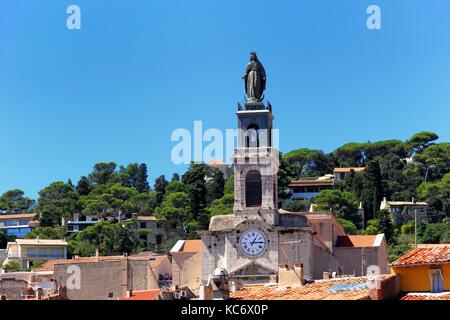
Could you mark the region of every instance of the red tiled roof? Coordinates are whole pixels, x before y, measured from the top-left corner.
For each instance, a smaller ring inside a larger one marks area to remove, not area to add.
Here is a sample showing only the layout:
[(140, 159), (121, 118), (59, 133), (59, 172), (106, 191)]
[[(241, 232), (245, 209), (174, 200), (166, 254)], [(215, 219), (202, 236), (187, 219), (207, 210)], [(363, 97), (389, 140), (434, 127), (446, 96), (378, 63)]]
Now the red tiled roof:
[(185, 252), (200, 252), (201, 250), (201, 240), (186, 240), (182, 251)]
[(221, 166), (226, 165), (225, 163), (218, 159), (214, 159), (209, 162), (208, 163), (209, 166)]
[(345, 236), (338, 236), (338, 241), (337, 239), (336, 247), (359, 247), (357, 248), (366, 247), (372, 247), (374, 244), (376, 237), (376, 235), (349, 235)]
[(160, 294), (160, 289), (155, 289), (153, 290), (147, 290), (137, 291), (133, 291), (131, 297), (126, 297), (118, 299), (120, 300), (156, 300)]
[(324, 280), (318, 280), (313, 283), (302, 286), (300, 285), (282, 287), (277, 285), (249, 285), (238, 291), (230, 293), (232, 298), (244, 300), (366, 300), (370, 299), (369, 294), (369, 289), (367, 281), (367, 277), (356, 277), (352, 278), (347, 278)]
[(390, 266), (397, 267), (415, 265), (422, 265), (440, 263), (450, 263), (450, 244), (420, 244), (417, 248), (412, 250), (396, 260)]
[(450, 292), (446, 292), (437, 294), (428, 293), (430, 294), (414, 293), (409, 293), (401, 297), (400, 300), (450, 300)]
[(44, 263), (40, 266), (37, 268), (33, 270), (37, 272), (50, 271), (54, 271), (54, 265), (58, 263), (66, 261), (65, 259), (63, 260), (49, 260)]

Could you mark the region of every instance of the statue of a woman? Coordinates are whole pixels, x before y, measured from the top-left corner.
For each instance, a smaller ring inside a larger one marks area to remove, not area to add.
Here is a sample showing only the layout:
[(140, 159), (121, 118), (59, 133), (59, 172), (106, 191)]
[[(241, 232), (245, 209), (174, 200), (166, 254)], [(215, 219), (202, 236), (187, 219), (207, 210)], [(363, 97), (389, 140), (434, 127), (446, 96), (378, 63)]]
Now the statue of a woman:
[(248, 98), (247, 102), (261, 102), (263, 97), (263, 93), (266, 87), (266, 75), (265, 70), (263, 66), (260, 62), (257, 57), (256, 52), (252, 52), (250, 55), (250, 60), (246, 68), (245, 74), (241, 77), (245, 80), (245, 87)]

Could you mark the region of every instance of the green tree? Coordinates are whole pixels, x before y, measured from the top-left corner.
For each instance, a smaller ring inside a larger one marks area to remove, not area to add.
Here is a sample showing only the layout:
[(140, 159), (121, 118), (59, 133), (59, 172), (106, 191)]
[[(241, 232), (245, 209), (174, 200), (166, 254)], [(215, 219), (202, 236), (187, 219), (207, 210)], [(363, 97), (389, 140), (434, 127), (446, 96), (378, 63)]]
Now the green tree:
[(177, 192), (186, 192), (186, 187), (182, 181), (178, 180), (173, 180), (166, 186), (165, 190), (165, 194), (166, 196), (172, 193)]
[(291, 212), (305, 212), (309, 211), (310, 206), (310, 202), (306, 200), (295, 200), (293, 201), (287, 205), (286, 205), (284, 209)]
[(440, 212), (445, 216), (450, 217), (450, 173), (447, 173), (440, 181), (423, 183), (418, 187), (417, 192), (420, 198), (425, 200), (435, 209)]
[(230, 175), (226, 181), (225, 184), (224, 189), (224, 193), (227, 194), (234, 194), (234, 175)]
[(213, 216), (220, 215), (224, 215), (233, 214), (234, 196), (233, 194), (225, 194), (222, 198), (214, 200), (211, 204), (207, 209), (207, 211), (211, 217)]
[(65, 237), (65, 233), (63, 228), (61, 227), (40, 227), (29, 232), (26, 236), (27, 239), (35, 239), (38, 237), (41, 239), (64, 239)]
[(157, 192), (153, 191), (148, 192), (144, 192), (135, 194), (128, 199), (126, 203), (127, 207), (127, 211), (134, 212), (142, 214), (149, 214), (154, 212), (156, 208), (157, 204)]
[(357, 228), (354, 223), (348, 220), (338, 218), (337, 220), (348, 234), (356, 234), (357, 232)]
[(149, 191), (147, 168), (146, 164), (131, 163), (125, 167), (121, 166), (117, 176), (117, 180), (125, 186), (127, 187), (134, 188), (139, 192), (145, 192)]
[(95, 254), (95, 250), (98, 246), (100, 255), (108, 256), (113, 255), (121, 255), (125, 253), (129, 254), (134, 252), (139, 249), (139, 241), (135, 236), (131, 229), (124, 226), (118, 223), (112, 222), (100, 222), (78, 233), (73, 240), (69, 241), (70, 249), (71, 253), (74, 254), (84, 256), (92, 256)]
[(180, 177), (178, 173), (173, 173), (172, 177), (171, 182), (178, 181), (180, 181)]
[(40, 219), (41, 226), (52, 226), (59, 225), (62, 217), (70, 217), (73, 213), (77, 211), (77, 206), (78, 194), (67, 184), (63, 182), (54, 182), (40, 191), (39, 193), (38, 206), (38, 210), (41, 214)]
[(441, 179), (444, 175), (450, 172), (450, 143), (445, 143), (441, 143), (428, 146), (423, 152), (419, 153), (414, 156), (414, 160), (422, 164), (423, 168), (424, 178), (428, 170), (427, 181), (433, 181)]
[(365, 154), (366, 162), (368, 161), (375, 160), (381, 158), (389, 158), (395, 155), (399, 156), (401, 158), (405, 158), (407, 155), (404, 142), (400, 140), (385, 140), (383, 141), (371, 142), (365, 144), (364, 152)]
[(436, 140), (440, 138), (439, 137), (438, 135), (432, 132), (423, 131), (425, 132), (420, 132), (413, 135), (410, 139), (406, 141), (406, 146), (409, 153), (413, 155), (417, 153), (421, 153)]
[(0, 212), (3, 212), (7, 214), (13, 214), (22, 213), (28, 211), (33, 204), (34, 204), (34, 200), (30, 198), (24, 196), (24, 191), (17, 189), (7, 191), (0, 196)]
[(15, 260), (9, 260), (3, 263), (3, 268), (4, 268), (6, 272), (16, 272), (21, 270), (22, 268), (22, 267), (19, 261)]
[(161, 175), (155, 180), (154, 189), (157, 193), (157, 203), (158, 205), (162, 203), (166, 190), (165, 190), (168, 184), (167, 180), (166, 180), (164, 175)]
[(86, 176), (82, 176), (78, 182), (75, 189), (77, 189), (76, 190), (80, 196), (88, 195), (91, 192), (92, 188), (89, 180)]
[(334, 157), (337, 161), (339, 167), (363, 167), (365, 164), (365, 151), (366, 143), (361, 143), (352, 142), (344, 145), (340, 147), (332, 153)]
[(224, 196), (224, 189), (225, 181), (222, 172), (216, 168), (210, 168), (209, 172), (210, 170), (211, 179), (205, 183), (207, 195), (206, 196), (207, 203), (211, 204), (214, 200), (219, 199)]
[(380, 166), (378, 160), (373, 160), (368, 162), (364, 171), (364, 190), (362, 193), (362, 199), (365, 211), (366, 220), (373, 218), (379, 210), (380, 206), (383, 196), (383, 189), (381, 171)]
[(446, 221), (441, 223), (437, 223), (427, 224), (422, 232), (420, 232), (419, 239), (421, 243), (433, 244), (444, 243), (450, 243), (450, 222)]
[(281, 199), (286, 199), (288, 198), (292, 195), (289, 191), (288, 187), (292, 180), (292, 176), (294, 176), (294, 173), (292, 172), (288, 162), (283, 156), (281, 152), (279, 152), (279, 165), (277, 174), (278, 182), (278, 198)]
[(117, 166), (114, 162), (110, 162), (108, 163), (98, 163), (94, 165), (94, 169), (92, 173), (89, 175), (89, 179), (92, 183), (97, 185), (100, 184), (105, 184), (107, 183), (116, 176), (116, 172), (115, 171)]
[(178, 231), (180, 235), (184, 238), (188, 237), (188, 234), (193, 230), (191, 229), (193, 220), (191, 213), (191, 210), (189, 206), (190, 201), (188, 193), (180, 192), (175, 192), (170, 194), (169, 194), (163, 202), (160, 207), (156, 208), (156, 216), (161, 222), (165, 224), (171, 229)]
[(391, 214), (389, 210), (380, 210), (377, 214), (378, 225), (378, 229), (379, 233), (384, 233), (387, 241), (390, 243), (393, 239), (394, 233), (394, 228), (393, 226)]
[(285, 154), (283, 157), (286, 162), (286, 169), (294, 174), (294, 178), (298, 178), (301, 176), (320, 176), (329, 173), (332, 169), (333, 164), (331, 162), (329, 157), (321, 150), (314, 150), (306, 148), (301, 148)]
[(313, 203), (317, 204), (319, 210), (328, 210), (332, 211), (335, 216), (339, 218), (351, 221), (356, 224), (360, 223), (359, 215), (357, 213), (358, 205), (358, 201), (352, 193), (344, 191), (336, 190), (322, 190), (320, 194), (313, 199)]
[(209, 224), (209, 214), (205, 211), (206, 207), (206, 188), (205, 177), (207, 173), (207, 165), (203, 164), (196, 163), (192, 163), (187, 172), (183, 175), (182, 179), (186, 187), (187, 192), (189, 196), (189, 206), (192, 212), (193, 220), (198, 222), (199, 227), (202, 229), (206, 229)]

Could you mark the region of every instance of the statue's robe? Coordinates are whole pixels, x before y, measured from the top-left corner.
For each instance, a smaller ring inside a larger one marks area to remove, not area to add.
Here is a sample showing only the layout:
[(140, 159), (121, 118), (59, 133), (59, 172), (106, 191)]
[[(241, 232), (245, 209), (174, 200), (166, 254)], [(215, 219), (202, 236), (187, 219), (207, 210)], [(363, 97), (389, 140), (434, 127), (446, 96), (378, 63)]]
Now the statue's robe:
[(246, 68), (245, 77), (246, 89), (246, 93), (249, 99), (249, 100), (253, 100), (260, 101), (262, 97), (263, 92), (265, 89), (265, 80), (266, 76), (264, 68), (259, 61), (250, 61)]

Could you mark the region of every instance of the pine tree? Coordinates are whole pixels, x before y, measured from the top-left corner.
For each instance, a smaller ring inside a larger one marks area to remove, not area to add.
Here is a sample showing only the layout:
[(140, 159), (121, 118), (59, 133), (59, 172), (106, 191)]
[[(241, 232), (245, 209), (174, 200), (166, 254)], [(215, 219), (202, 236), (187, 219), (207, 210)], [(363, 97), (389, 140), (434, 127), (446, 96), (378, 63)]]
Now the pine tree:
[(76, 187), (75, 189), (78, 193), (80, 196), (87, 195), (91, 192), (92, 188), (88, 178), (86, 176), (82, 176), (78, 182)]
[(379, 210), (383, 195), (382, 177), (379, 163), (377, 160), (367, 161), (365, 172), (364, 170), (364, 190), (362, 194), (363, 204), (364, 202), (365, 215), (366, 221), (374, 218), (375, 215)]
[(139, 165), (136, 176), (134, 182), (134, 187), (140, 192), (145, 192), (149, 191), (148, 177), (146, 164), (143, 163)]
[(162, 202), (164, 198), (165, 193), (165, 189), (168, 184), (167, 180), (166, 180), (164, 175), (162, 175), (155, 180), (154, 189), (157, 193), (157, 206), (159, 206)]
[(207, 195), (207, 203), (209, 204), (213, 202), (214, 200), (219, 199), (224, 196), (224, 191), (225, 181), (223, 176), (223, 172), (215, 168), (211, 170), (212, 176), (211, 180), (210, 180), (206, 183)]

